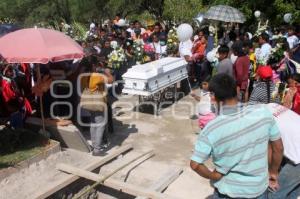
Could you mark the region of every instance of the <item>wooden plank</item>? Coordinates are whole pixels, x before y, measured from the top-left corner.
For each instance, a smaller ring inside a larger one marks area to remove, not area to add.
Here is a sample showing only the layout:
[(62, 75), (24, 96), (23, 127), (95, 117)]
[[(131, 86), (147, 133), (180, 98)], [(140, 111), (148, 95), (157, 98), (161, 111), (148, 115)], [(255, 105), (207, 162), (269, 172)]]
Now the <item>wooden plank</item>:
[[(150, 190), (153, 190), (158, 192), (162, 192), (173, 182), (182, 174), (183, 170), (182, 168), (174, 170), (173, 169), (169, 171), (163, 175), (154, 183), (153, 184), (150, 188)], [(138, 199), (147, 199), (147, 197), (139, 196), (135, 198)]]
[[(128, 161), (120, 166), (116, 169), (115, 169), (111, 172), (103, 177), (101, 181), (98, 181), (91, 186), (79, 195), (73, 198), (74, 199), (79, 199), (83, 196), (88, 193), (93, 189), (104, 182), (106, 180), (112, 176), (116, 173), (129, 165), (134, 162), (135, 162), (141, 158), (146, 157), (147, 159), (155, 155), (154, 154), (154, 153), (151, 149), (151, 151), (144, 153), (140, 155), (129, 161)], [(58, 168), (59, 170), (59, 166), (58, 164)]]
[[(108, 187), (133, 195), (138, 196), (136, 195), (144, 196), (148, 198), (159, 199), (175, 199), (175, 197), (160, 193), (157, 192), (149, 189), (146, 189), (137, 185), (134, 185), (126, 183), (112, 179), (108, 179), (101, 183)], [(71, 166), (63, 164), (59, 164), (58, 166), (60, 170), (91, 180), (98, 182), (99, 182), (103, 181), (103, 177), (102, 177), (97, 174), (81, 169)]]
[[(108, 162), (117, 157), (121, 154), (133, 149), (132, 145), (125, 145), (127, 146), (123, 146), (117, 149), (110, 154), (100, 159), (101, 158), (94, 158), (97, 159), (96, 161), (84, 167), (84, 171), (85, 170), (91, 171), (96, 169)], [(52, 185), (54, 186), (50, 189), (42, 193), (36, 193), (36, 195), (31, 198), (39, 199), (43, 199), (50, 196), (56, 192), (70, 184), (79, 179), (79, 177), (75, 175), (70, 175), (55, 184)]]

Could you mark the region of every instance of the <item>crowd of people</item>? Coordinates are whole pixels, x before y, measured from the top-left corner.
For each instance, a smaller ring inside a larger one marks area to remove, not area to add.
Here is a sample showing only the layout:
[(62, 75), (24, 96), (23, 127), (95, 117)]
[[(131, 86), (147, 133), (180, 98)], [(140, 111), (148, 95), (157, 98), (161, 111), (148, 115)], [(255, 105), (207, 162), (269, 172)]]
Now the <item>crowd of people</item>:
[[(280, 133), (271, 113), (263, 106), (256, 106), (260, 104), (278, 103), (300, 115), (300, 64), (300, 29), (292, 26), (276, 29), (267, 29), (255, 34), (246, 32), (246, 28), (237, 28), (233, 26), (231, 30), (226, 30), (220, 26), (218, 31), (213, 31), (209, 26), (197, 29), (190, 39), (183, 41), (177, 40), (175, 28), (151, 20), (143, 27), (141, 22), (134, 21), (127, 24), (119, 15), (104, 24), (91, 23), (85, 41), (78, 41), (84, 49), (85, 56), (84, 60), (77, 60), (58, 63), (52, 63), (41, 66), (42, 79), (37, 78), (37, 70), (34, 64), (12, 64), (1, 63), (0, 74), (0, 112), (1, 118), (8, 118), (5, 122), (9, 121), (10, 126), (14, 128), (22, 128), (26, 117), (32, 114), (33, 110), (38, 110), (38, 97), (43, 96), (43, 104), (46, 117), (50, 117), (50, 107), (51, 103), (59, 100), (50, 95), (49, 88), (52, 80), (70, 80), (77, 91), (77, 79), (81, 74), (90, 73), (87, 79), (83, 78), (80, 86), (83, 94), (81, 98), (74, 93), (68, 100), (76, 107), (84, 98), (84, 94), (103, 93), (107, 85), (122, 79), (122, 75), (133, 65), (149, 62), (169, 56), (182, 57), (187, 61), (189, 80), (192, 87), (191, 94), (198, 102), (199, 127), (203, 129), (198, 139), (192, 159), (191, 166), (197, 173), (204, 177), (215, 181), (215, 198), (264, 198), (268, 185), (274, 191), (282, 190), (283, 185), (279, 188), (278, 172), (281, 164), (283, 146), (280, 137)], [(91, 123), (101, 125), (91, 126), (91, 137), (94, 156), (102, 155), (106, 124), (102, 107), (85, 106)], [(108, 94), (102, 97), (101, 102), (108, 106), (108, 130), (113, 131), (111, 106), (115, 99), (114, 90), (119, 94), (122, 92), (122, 84), (117, 83), (115, 89), (108, 89)], [(299, 178), (292, 182), (294, 188), (279, 198), (285, 198), (299, 193)], [(211, 156), (216, 167), (216, 171), (210, 172), (203, 163)], [(285, 164), (295, 168), (288, 171), (293, 172), (300, 166), (287, 159)], [(65, 86), (58, 85), (55, 89), (57, 93), (65, 93)], [(57, 115), (66, 113), (62, 108), (56, 110)], [(202, 93), (198, 95), (193, 91), (200, 87)], [(268, 167), (268, 143), (270, 154)]]
[[(299, 132), (290, 130), (297, 127), (299, 119), (294, 120), (293, 126), (287, 126), (284, 132), (281, 123), (288, 123), (281, 116), (287, 114), (285, 119), (292, 120), (299, 117), (299, 52), (299, 29), (296, 33), (293, 26), (281, 31), (277, 37), (271, 36), (270, 32), (264, 31), (252, 39), (250, 32), (238, 38), (236, 34), (229, 34), (230, 42), (224, 44), (225, 38), (216, 51), (218, 63), (209, 62), (216, 65), (210, 70), (201, 68), (209, 66), (205, 62), (205, 57), (199, 70), (196, 58), (198, 54), (193, 53), (195, 47), (190, 47), (190, 52), (184, 47), (184, 56), (190, 64), (190, 71), (210, 71), (210, 73), (194, 73), (197, 77), (193, 80), (202, 86), (202, 92), (200, 96), (192, 93), (193, 97), (198, 101), (199, 127), (203, 129), (198, 137), (190, 164), (192, 169), (201, 176), (211, 180), (215, 189), (213, 199), (246, 198), (266, 199), (271, 198), (290, 198), (297, 199), (300, 195), (300, 179), (298, 175), (300, 166), (299, 145)], [(211, 171), (204, 163), (211, 157), (216, 170)], [(201, 81), (201, 75), (205, 74), (206, 80)], [(269, 106), (279, 108), (274, 112)], [(201, 33), (197, 36), (202, 40)], [(210, 59), (209, 52), (206, 59)]]
[[(190, 83), (208, 84), (209, 80), (216, 74), (226, 74), (235, 79), (237, 86), (237, 93), (240, 103), (259, 104), (277, 103), (283, 105), (299, 114), (299, 110), (297, 98), (297, 84), (299, 81), (299, 52), (300, 54), (299, 40), (296, 35), (294, 27), (289, 27), (285, 37), (285, 33), (271, 40), (271, 36), (267, 32), (263, 32), (257, 37), (250, 38), (248, 32), (238, 38), (234, 32), (229, 32), (230, 42), (224, 43), (225, 37), (216, 49), (212, 50), (216, 60), (211, 60), (209, 53), (206, 52), (202, 49), (207, 49), (207, 40), (205, 35), (200, 30), (196, 41), (191, 49), (190, 54), (186, 53), (185, 58), (189, 61), (191, 76)], [(200, 112), (210, 106), (210, 100), (204, 97), (204, 103), (200, 101), (201, 107)], [(205, 122), (207, 119), (203, 113), (199, 115), (199, 123), (201, 123), (201, 117)], [(207, 91), (204, 87), (202, 95), (207, 95)], [(200, 96), (193, 95), (199, 102)], [(282, 51), (279, 56), (275, 55), (278, 51)], [(195, 48), (201, 49), (195, 53)], [(210, 115), (207, 110), (203, 112)], [(198, 40), (205, 41), (198, 43)], [(203, 106), (206, 102), (207, 107)], [(182, 50), (184, 53), (186, 50)]]

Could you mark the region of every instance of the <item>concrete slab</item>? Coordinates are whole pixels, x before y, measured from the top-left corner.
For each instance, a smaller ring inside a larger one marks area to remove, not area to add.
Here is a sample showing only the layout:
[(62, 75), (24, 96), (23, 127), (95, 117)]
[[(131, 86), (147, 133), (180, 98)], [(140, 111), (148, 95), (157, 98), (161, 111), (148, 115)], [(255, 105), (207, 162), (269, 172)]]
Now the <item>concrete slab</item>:
[[(65, 147), (78, 150), (84, 152), (89, 152), (92, 150), (91, 149), (89, 145), (84, 137), (78, 128), (72, 124), (71, 124), (67, 126), (58, 126), (50, 125), (46, 123), (46, 130), (51, 133), (51, 136), (56, 140), (60, 142), (62, 147)], [(29, 117), (31, 118), (26, 119), (26, 124), (28, 128), (33, 129), (37, 131), (42, 128), (42, 120), (39, 118)]]

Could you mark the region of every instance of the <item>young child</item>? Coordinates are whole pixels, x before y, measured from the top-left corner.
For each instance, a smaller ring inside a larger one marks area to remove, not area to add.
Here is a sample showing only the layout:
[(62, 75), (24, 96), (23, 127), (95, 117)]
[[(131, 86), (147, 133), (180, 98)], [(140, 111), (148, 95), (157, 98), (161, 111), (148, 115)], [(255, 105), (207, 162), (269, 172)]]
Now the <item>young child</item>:
[(296, 91), (294, 96), (293, 98), (292, 105), (291, 109), (295, 112), (300, 115), (300, 74), (295, 74), (293, 77), (293, 79), (295, 82)]
[(286, 90), (283, 100), (283, 105), (288, 108), (291, 109), (293, 105), (293, 103), (294, 97), (297, 91), (297, 81), (294, 79), (298, 79), (293, 76), (289, 78), (288, 77), (287, 83), (288, 81), (288, 88)]
[(209, 86), (209, 78), (210, 80), (209, 76), (205, 81), (202, 82), (202, 89), (200, 95), (201, 96), (199, 96), (194, 93), (191, 94), (192, 97), (200, 103), (197, 104), (198, 120), (198, 124), (199, 128), (203, 129), (208, 123), (216, 117), (212, 110), (212, 106), (211, 101), (210, 94), (208, 90)]

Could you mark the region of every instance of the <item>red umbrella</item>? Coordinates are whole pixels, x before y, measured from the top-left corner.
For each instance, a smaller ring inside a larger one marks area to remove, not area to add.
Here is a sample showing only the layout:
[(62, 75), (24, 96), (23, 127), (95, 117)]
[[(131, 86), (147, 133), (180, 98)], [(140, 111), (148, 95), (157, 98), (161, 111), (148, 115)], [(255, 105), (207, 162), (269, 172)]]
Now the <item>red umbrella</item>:
[(31, 28), (29, 29), (24, 29), (10, 33), (1, 38), (0, 39), (0, 53), (5, 60), (9, 63), (37, 63), (46, 64), (50, 62), (58, 62), (68, 60), (77, 59), (81, 59), (84, 55), (82, 47), (69, 37), (62, 33), (54, 30), (39, 28)]
[[(57, 62), (76, 59), (81, 59), (84, 57), (84, 53), (82, 47), (69, 37), (62, 33), (54, 30), (39, 28), (31, 28), (29, 29), (24, 29), (10, 33), (0, 38), (0, 55), (9, 63), (27, 63), (46, 64), (50, 62)], [(42, 98), (40, 97), (41, 110), (41, 114), (43, 123), (43, 129), (45, 132), (45, 127), (43, 110), (42, 103)], [(40, 81), (40, 71), (38, 66), (38, 81)]]

